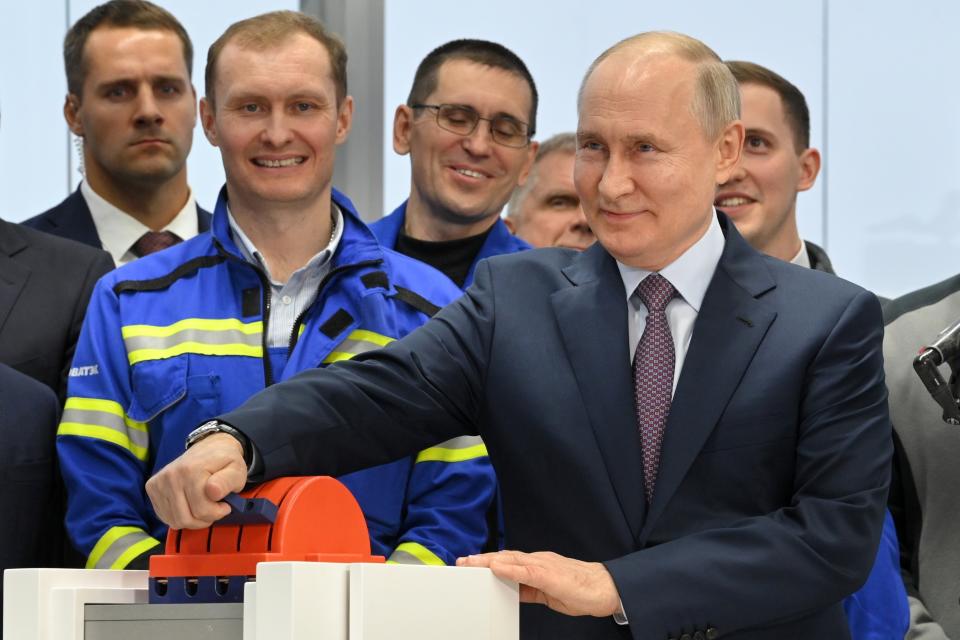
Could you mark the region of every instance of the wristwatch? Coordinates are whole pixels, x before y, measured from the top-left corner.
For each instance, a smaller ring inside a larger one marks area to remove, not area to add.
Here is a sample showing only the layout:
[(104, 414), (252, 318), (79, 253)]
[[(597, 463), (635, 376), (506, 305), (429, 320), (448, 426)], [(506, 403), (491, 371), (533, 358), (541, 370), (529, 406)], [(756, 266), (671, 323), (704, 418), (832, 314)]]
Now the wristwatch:
[(210, 420), (192, 431), (187, 437), (185, 445), (185, 450), (204, 439), (216, 433), (223, 433), (231, 435), (240, 442), (243, 450), (243, 457), (249, 466), (250, 462), (250, 448), (248, 438), (239, 431), (231, 426), (218, 420)]

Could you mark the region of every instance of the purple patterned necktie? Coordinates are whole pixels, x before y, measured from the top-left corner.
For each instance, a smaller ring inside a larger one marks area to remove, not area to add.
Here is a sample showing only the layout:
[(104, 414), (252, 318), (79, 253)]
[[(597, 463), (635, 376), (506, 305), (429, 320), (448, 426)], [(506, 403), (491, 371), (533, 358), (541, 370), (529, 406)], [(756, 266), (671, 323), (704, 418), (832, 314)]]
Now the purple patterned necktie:
[(141, 236), (133, 246), (131, 250), (135, 256), (141, 257), (167, 248), (182, 241), (181, 238), (172, 232), (168, 231), (154, 232), (156, 231), (148, 231)]
[(633, 362), (636, 418), (641, 437), (646, 500), (651, 503), (658, 472), (664, 429), (670, 411), (675, 363), (675, 353), (673, 340), (665, 313), (666, 306), (677, 293), (671, 283), (655, 272), (645, 278), (637, 287), (636, 294), (648, 309), (645, 328), (637, 346)]

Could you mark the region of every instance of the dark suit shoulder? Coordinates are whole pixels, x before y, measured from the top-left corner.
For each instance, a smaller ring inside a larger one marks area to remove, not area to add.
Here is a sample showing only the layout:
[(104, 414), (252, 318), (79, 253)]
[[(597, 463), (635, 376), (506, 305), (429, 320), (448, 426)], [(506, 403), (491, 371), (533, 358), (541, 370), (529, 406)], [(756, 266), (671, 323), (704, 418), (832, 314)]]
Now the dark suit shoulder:
[(793, 295), (800, 294), (824, 298), (835, 298), (847, 300), (858, 295), (865, 293), (873, 294), (857, 284), (829, 272), (804, 267), (790, 263), (768, 256), (763, 256), (763, 260), (777, 284), (777, 289), (783, 289)]
[(24, 261), (33, 267), (56, 268), (67, 265), (76, 270), (79, 265), (95, 265), (104, 273), (113, 269), (113, 261), (108, 253), (80, 242), (50, 234), (27, 226), (0, 221), (0, 234), (17, 236), (27, 244), (22, 251), (14, 255), (15, 259)]
[(89, 217), (89, 210), (79, 188), (63, 200), (45, 211), (22, 222), (24, 226), (45, 231), (49, 231), (58, 227), (64, 217), (73, 215), (77, 212), (85, 212)]

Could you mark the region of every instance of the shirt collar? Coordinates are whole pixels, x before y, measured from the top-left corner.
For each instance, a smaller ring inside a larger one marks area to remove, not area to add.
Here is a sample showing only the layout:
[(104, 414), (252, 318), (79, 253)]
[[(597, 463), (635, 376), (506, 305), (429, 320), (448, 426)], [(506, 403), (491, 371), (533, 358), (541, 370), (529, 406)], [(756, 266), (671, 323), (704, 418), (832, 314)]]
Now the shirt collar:
[[(112, 256), (115, 264), (120, 265), (131, 261), (136, 258), (130, 250), (143, 234), (152, 230), (135, 218), (109, 202), (93, 190), (89, 183), (83, 181), (80, 186), (81, 192), (88, 206), (103, 248)], [(183, 240), (188, 239), (198, 234), (198, 220), (195, 199), (191, 189), (184, 206), (167, 226), (159, 231), (171, 231)]]
[[(721, 257), (726, 242), (715, 211), (711, 222), (703, 236), (674, 261), (658, 272), (671, 283), (683, 299), (698, 313), (707, 289)], [(642, 280), (653, 272), (647, 270), (622, 264), (617, 261), (625, 289), (627, 299), (630, 300)]]
[[(333, 226), (329, 243), (325, 248), (316, 254), (302, 267), (296, 270), (293, 274), (319, 269), (327, 264), (336, 251), (343, 234), (344, 226), (343, 215), (339, 207), (335, 202), (331, 201), (332, 222)], [(243, 257), (246, 261), (259, 267), (264, 271), (273, 286), (281, 286), (285, 283), (275, 282), (263, 257), (232, 215), (228, 203), (226, 209), (231, 232)]]
[(799, 253), (789, 262), (807, 268), (811, 268), (811, 264), (807, 250), (807, 247), (805, 241), (801, 240), (801, 247)]

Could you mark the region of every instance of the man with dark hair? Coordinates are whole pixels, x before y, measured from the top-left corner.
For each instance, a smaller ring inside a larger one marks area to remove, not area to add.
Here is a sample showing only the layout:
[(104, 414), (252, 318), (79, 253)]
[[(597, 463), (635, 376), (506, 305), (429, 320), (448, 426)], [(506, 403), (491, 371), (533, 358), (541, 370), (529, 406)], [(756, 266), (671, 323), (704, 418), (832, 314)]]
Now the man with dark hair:
[(890, 429), (883, 378), (881, 310), (874, 295), (838, 278), (788, 264), (755, 251), (712, 205), (715, 191), (739, 162), (744, 136), (737, 83), (714, 51), (687, 35), (642, 33), (611, 47), (589, 68), (580, 92), (576, 186), (597, 242), (583, 253), (549, 248), (493, 258), (480, 264), (472, 287), (422, 328), (376, 352), (281, 383), (214, 421), (222, 431), (200, 440), (148, 481), (147, 490), (159, 517), (174, 527), (204, 528), (231, 510), (219, 501), (230, 491), (279, 475), (347, 472), (412, 452), (426, 444), (462, 434), (484, 435), (501, 484), (507, 551), (464, 558), (458, 564), (489, 567), (497, 577), (519, 582), (521, 638), (637, 640), (676, 638), (747, 640), (849, 638), (841, 601), (864, 582), (876, 553), (889, 481)]
[[(74, 363), (90, 373), (72, 380), (57, 444), (70, 491), (67, 527), (90, 568), (139, 568), (158, 550), (166, 529), (149, 508), (143, 488), (146, 479), (176, 456), (189, 432), (213, 412), (237, 406), (254, 393), (309, 368), (325, 366), (380, 347), (411, 332), (461, 292), (446, 278), (430, 267), (380, 246), (346, 197), (331, 187), (337, 146), (346, 140), (352, 123), (353, 99), (346, 94), (346, 55), (342, 43), (311, 16), (281, 10), (234, 23), (211, 47), (206, 77), (212, 82), (200, 107), (206, 138), (220, 149), (227, 181), (215, 211), (212, 230), (169, 250), (122, 268), (104, 278), (95, 290)], [(366, 517), (373, 551), (397, 563), (452, 564), (459, 555), (478, 552), (487, 538), (486, 511), (496, 486), (485, 448), (474, 438), (461, 438), (430, 447), (397, 462), (339, 478), (356, 497)]]
[(499, 216), (515, 187), (525, 180), (538, 146), (531, 139), (536, 129), (537, 91), (532, 77), (521, 59), (500, 44), (481, 40), (454, 40), (435, 49), (419, 64), (406, 105), (396, 107), (392, 142), (396, 153), (411, 155), (411, 191), (408, 199), (389, 215), (370, 226), (382, 244), (437, 268), (463, 289), (471, 284), (477, 262), (483, 258), (528, 249), (529, 245), (512, 235)]
[[(832, 267), (823, 249), (800, 238), (796, 220), (796, 203), (798, 192), (812, 187), (820, 167), (820, 153), (809, 145), (809, 113), (805, 98), (798, 88), (775, 72), (752, 62), (728, 61), (726, 65), (737, 79), (741, 94), (741, 118), (746, 130), (744, 150), (740, 164), (729, 181), (719, 186), (715, 205), (732, 218), (738, 230), (754, 248), (773, 257), (805, 267), (832, 273)], [(863, 587), (843, 602), (854, 640), (901, 640), (909, 624), (909, 609), (899, 570), (899, 548), (893, 520), (887, 513), (881, 543), (871, 574)]]
[(526, 182), (515, 190), (509, 202), (507, 217), (503, 220), (515, 235), (537, 248), (555, 246), (584, 250), (596, 240), (588, 225), (575, 189), (573, 176), (576, 147), (576, 136), (572, 133), (560, 133), (541, 143)]
[(741, 164), (728, 181), (718, 188), (714, 205), (731, 217), (740, 232), (757, 250), (785, 261), (832, 273), (832, 266), (824, 250), (811, 242), (802, 240), (797, 227), (796, 204), (798, 193), (813, 188), (821, 166), (820, 151), (809, 146), (809, 113), (805, 97), (795, 86), (774, 72), (754, 63), (728, 60), (727, 65), (740, 85), (747, 132)]
[(85, 178), (78, 189), (60, 204), (25, 222), (27, 226), (107, 250), (118, 266), (210, 229), (210, 214), (199, 208), (187, 183), (186, 164), (196, 120), (196, 94), (191, 82), (193, 48), (187, 33), (172, 14), (146, 0), (112, 0), (91, 10), (73, 25), (64, 39), (64, 58), (68, 89), (63, 112), (71, 132), (82, 141), (82, 170)]

